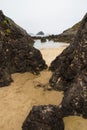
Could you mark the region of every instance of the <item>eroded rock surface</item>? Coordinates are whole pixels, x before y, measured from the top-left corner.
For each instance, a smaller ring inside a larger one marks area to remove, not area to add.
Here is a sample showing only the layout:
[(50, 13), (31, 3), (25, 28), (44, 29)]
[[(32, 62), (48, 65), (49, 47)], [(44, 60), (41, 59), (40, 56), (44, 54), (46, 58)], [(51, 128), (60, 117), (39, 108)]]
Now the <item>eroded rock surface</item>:
[(19, 72), (31, 72), (35, 74), (37, 74), (42, 70), (46, 68), (48, 66), (45, 63), (39, 50), (35, 49), (32, 44), (32, 40), (30, 36), (27, 33), (27, 32), (17, 25), (10, 19), (4, 15), (2, 11), (0, 11), (0, 87), (4, 86), (9, 85), (12, 80), (11, 75), (12, 73)]
[(22, 128), (22, 130), (64, 130), (64, 122), (63, 124), (62, 114), (59, 110), (57, 106), (53, 105), (49, 105), (45, 106), (34, 106), (24, 122)]
[(61, 90), (64, 91), (64, 96), (63, 100), (61, 104), (62, 108), (62, 112), (63, 111), (65, 116), (70, 115), (81, 115), (86, 118), (87, 118), (87, 14), (86, 14), (81, 23), (81, 25), (73, 42), (73, 43), (69, 44), (71, 45), (63, 51), (62, 54), (57, 57), (56, 58), (51, 64), (50, 69), (54, 72), (50, 80), (50, 83), (53, 88), (57, 90)]
[(38, 106), (32, 109), (32, 110), (26, 119), (23, 125), (23, 130), (42, 130), (40, 129), (47, 130), (63, 130), (64, 128), (64, 126), (62, 118), (67, 116), (74, 115), (82, 116), (85, 118), (87, 118), (87, 14), (86, 14), (81, 23), (81, 25), (79, 29), (73, 42), (74, 43), (71, 43), (69, 47), (64, 50), (51, 64), (50, 69), (54, 72), (49, 82), (53, 89), (64, 91), (64, 96), (60, 105), (58, 106)]
[(50, 84), (51, 82), (52, 86), (54, 86), (61, 82), (61, 83), (65, 83), (64, 88), (68, 86), (65, 84), (72, 83), (76, 79), (77, 75), (81, 75), (80, 74), (84, 69), (86, 74), (87, 65), (86, 67), (87, 63), (87, 14), (86, 14), (83, 20), (82, 20), (80, 28), (73, 42), (73, 43), (69, 44), (71, 45), (69, 46), (57, 57), (56, 58), (51, 64), (50, 69), (55, 72), (54, 73), (50, 81)]
[(22, 39), (21, 40), (23, 39), (26, 43), (27, 42), (32, 46), (34, 42), (33, 40), (27, 32), (13, 21), (13, 20), (4, 15), (2, 11), (0, 9), (0, 42), (1, 40), (1, 36), (3, 40), (4, 38), (7, 42), (7, 40), (10, 41), (13, 39), (16, 40), (16, 39), (18, 40)]

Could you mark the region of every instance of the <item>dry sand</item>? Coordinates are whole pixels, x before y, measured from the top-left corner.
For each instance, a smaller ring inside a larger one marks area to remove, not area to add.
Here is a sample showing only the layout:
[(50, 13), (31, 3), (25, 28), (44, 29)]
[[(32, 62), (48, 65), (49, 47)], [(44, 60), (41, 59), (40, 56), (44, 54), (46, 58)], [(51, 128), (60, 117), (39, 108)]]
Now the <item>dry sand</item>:
[[(61, 100), (62, 100), (63, 94), (62, 92), (52, 91), (45, 90), (44, 87), (47, 83), (48, 85), (48, 81), (51, 75), (51, 72), (47, 70), (46, 70), (42, 72), (41, 73), (41, 74), (37, 76), (30, 73), (25, 73), (21, 74), (17, 73), (12, 75), (14, 82), (8, 87), (6, 87), (0, 88), (0, 130), (22, 130), (21, 128), (22, 124), (33, 105), (50, 104), (60, 104)], [(83, 119), (80, 117), (66, 117), (68, 118), (64, 118), (65, 126), (65, 130), (87, 130), (87, 120)], [(53, 49), (42, 49), (41, 52), (48, 65), (49, 65), (52, 60), (59, 54), (61, 53), (61, 52), (65, 47), (65, 46), (57, 49), (51, 48)], [(43, 86), (43, 88), (41, 87), (39, 86)], [(38, 86), (40, 87), (37, 87)]]

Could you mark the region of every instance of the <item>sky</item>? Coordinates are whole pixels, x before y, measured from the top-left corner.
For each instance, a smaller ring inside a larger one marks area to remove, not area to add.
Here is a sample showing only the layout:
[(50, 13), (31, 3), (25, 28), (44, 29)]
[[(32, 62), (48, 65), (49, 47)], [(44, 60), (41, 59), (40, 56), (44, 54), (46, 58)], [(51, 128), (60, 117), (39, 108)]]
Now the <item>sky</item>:
[(62, 33), (62, 32), (70, 27), (81, 20), (87, 11), (87, 0), (0, 0), (0, 10), (2, 10), (6, 16), (10, 17), (11, 18), (19, 25), (25, 29), (28, 33), (32, 33), (35, 34), (39, 32), (39, 31), (43, 31), (46, 34), (57, 34)]

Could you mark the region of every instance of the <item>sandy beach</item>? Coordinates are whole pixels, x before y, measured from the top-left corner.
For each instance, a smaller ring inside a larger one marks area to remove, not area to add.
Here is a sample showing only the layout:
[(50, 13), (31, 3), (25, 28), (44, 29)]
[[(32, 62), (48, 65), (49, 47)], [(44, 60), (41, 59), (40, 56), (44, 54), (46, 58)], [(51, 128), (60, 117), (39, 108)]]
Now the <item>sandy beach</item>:
[[(22, 130), (22, 128), (21, 127), (23, 122), (31, 109), (33, 105), (50, 104), (56, 104), (56, 105), (60, 104), (61, 101), (63, 97), (63, 93), (62, 92), (54, 91), (55, 90), (49, 91), (44, 88), (48, 83), (49, 79), (50, 78), (52, 74), (50, 71), (46, 70), (43, 71), (39, 74), (41, 75), (34, 75), (30, 73), (27, 72), (22, 74), (17, 73), (12, 75), (12, 77), (14, 81), (10, 86), (6, 87), (0, 88), (0, 130)], [(65, 126), (65, 130), (87, 130), (87, 120), (84, 119), (80, 117), (66, 117), (68, 118), (64, 118)], [(43, 57), (48, 65), (49, 66), (51, 61), (59, 54), (61, 53), (66, 46), (63, 47), (47, 49), (41, 49), (41, 54), (42, 52)]]

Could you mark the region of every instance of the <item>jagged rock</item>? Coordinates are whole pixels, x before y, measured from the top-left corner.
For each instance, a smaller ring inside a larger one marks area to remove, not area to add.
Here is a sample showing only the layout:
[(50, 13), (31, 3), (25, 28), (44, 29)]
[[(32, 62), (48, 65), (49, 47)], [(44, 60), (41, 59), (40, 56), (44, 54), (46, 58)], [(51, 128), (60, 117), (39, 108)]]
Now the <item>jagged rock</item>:
[[(55, 72), (52, 77), (52, 80), (54, 76), (55, 77), (54, 80), (56, 81), (52, 81), (54, 82), (57, 83), (55, 82), (59, 83), (59, 81), (64, 81), (69, 82), (69, 81), (71, 82), (79, 72), (86, 68), (87, 60), (87, 46), (86, 48), (87, 44), (87, 33), (86, 35), (87, 31), (87, 14), (86, 14), (83, 20), (82, 20), (80, 28), (73, 42), (73, 43), (70, 44), (70, 46), (68, 46), (59, 56), (58, 55), (54, 61), (53, 60), (50, 66), (50, 70), (55, 71)], [(55, 80), (56, 76), (58, 78)]]
[(75, 115), (82, 116), (87, 119), (87, 74), (85, 73), (85, 69), (82, 73), (78, 74), (78, 76), (77, 76), (75, 81), (71, 84), (70, 89), (69, 87), (67, 91), (65, 91), (63, 99), (61, 105), (61, 110), (63, 113), (64, 118), (66, 116)]
[(3, 14), (3, 13), (0, 9), (0, 36), (1, 34), (0, 38), (2, 36), (4, 40), (5, 38), (7, 42), (7, 40), (10, 41), (12, 39), (17, 40), (15, 39), (19, 40), (17, 39), (21, 40), (19, 39), (25, 39), (23, 40), (27, 42), (32, 45), (33, 45), (34, 41), (33, 40), (27, 32), (22, 28), (18, 25), (12, 20)]
[(79, 29), (73, 42), (74, 43), (71, 43), (69, 47), (64, 50), (60, 56), (56, 57), (56, 58), (51, 64), (50, 69), (53, 71), (55, 71), (49, 82), (50, 82), (51, 86), (55, 89), (64, 91), (64, 96), (62, 101), (58, 108), (58, 106), (40, 106), (34, 107), (26, 119), (23, 125), (23, 130), (42, 130), (40, 129), (47, 130), (64, 130), (64, 126), (62, 118), (67, 116), (74, 115), (82, 116), (87, 119), (87, 14), (86, 14), (81, 23), (81, 25)]
[[(2, 87), (10, 84), (11, 80), (12, 82), (11, 75), (12, 73), (21, 72), (31, 72), (35, 74), (37, 74), (42, 70), (46, 68), (48, 66), (45, 63), (39, 50), (35, 49), (30, 43), (29, 41), (30, 37), (26, 32), (26, 31), (17, 26), (14, 22), (5, 16), (4, 15), (1, 10), (0, 13), (0, 87)], [(7, 32), (7, 28), (9, 29)]]
[(13, 41), (13, 40), (9, 42), (2, 42), (0, 45), (2, 46), (0, 50), (0, 71), (1, 69), (0, 74), (0, 86), (9, 85), (10, 82), (12, 81), (10, 77), (12, 76), (9, 76), (13, 73), (18, 72), (31, 72), (35, 74), (38, 74), (41, 70), (46, 69), (47, 65), (46, 65), (44, 60), (43, 59), (41, 54), (40, 51), (31, 46), (27, 43), (23, 41), (23, 43), (20, 39), (20, 41)]
[(64, 130), (64, 125), (61, 112), (59, 110), (57, 106), (53, 105), (46, 105), (48, 106), (44, 105), (46, 106), (34, 106), (25, 120), (22, 127), (22, 130)]
[(64, 50), (51, 64), (50, 69), (54, 72), (49, 82), (52, 87), (53, 88), (57, 90), (61, 90), (65, 91), (63, 100), (61, 104), (62, 108), (62, 111), (64, 111), (64, 115), (72, 115), (76, 114), (78, 115), (82, 114), (83, 117), (87, 118), (87, 14), (86, 14), (81, 23), (81, 25), (79, 29), (73, 42), (74, 43), (71, 43), (69, 47)]
[(44, 35), (44, 33), (45, 32), (41, 31), (36, 34), (37, 35)]

